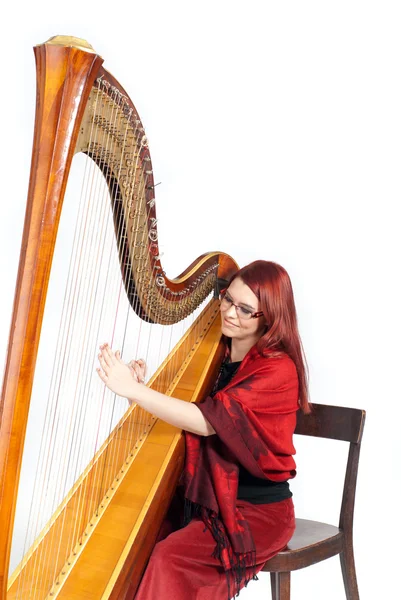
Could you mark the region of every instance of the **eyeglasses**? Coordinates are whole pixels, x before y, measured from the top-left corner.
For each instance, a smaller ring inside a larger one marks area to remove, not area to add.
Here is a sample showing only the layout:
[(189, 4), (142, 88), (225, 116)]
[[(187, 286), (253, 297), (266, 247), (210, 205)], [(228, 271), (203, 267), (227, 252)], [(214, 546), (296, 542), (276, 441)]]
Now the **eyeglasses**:
[(241, 320), (248, 320), (254, 318), (258, 318), (263, 316), (263, 311), (255, 312), (254, 313), (249, 309), (243, 306), (235, 304), (233, 300), (227, 291), (228, 290), (222, 290), (219, 296), (221, 304), (221, 308), (224, 310), (227, 310), (233, 306), (235, 307), (237, 315)]

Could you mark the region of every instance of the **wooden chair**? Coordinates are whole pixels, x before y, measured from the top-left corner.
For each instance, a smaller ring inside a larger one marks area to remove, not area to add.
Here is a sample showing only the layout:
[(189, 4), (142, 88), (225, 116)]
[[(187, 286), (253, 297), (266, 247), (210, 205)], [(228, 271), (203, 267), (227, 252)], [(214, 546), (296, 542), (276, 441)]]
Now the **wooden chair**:
[(359, 596), (355, 568), (353, 548), (353, 519), (355, 494), (360, 450), (366, 411), (356, 409), (324, 405), (314, 404), (312, 414), (306, 415), (299, 411), (296, 430), (297, 434), (350, 442), (339, 523), (338, 528), (328, 524), (304, 519), (296, 519), (296, 529), (292, 538), (287, 547), (267, 562), (262, 570), (270, 572), (272, 595), (272, 600), (290, 600), (290, 580), (291, 572), (314, 564), (339, 554), (346, 596), (347, 600), (359, 600)]

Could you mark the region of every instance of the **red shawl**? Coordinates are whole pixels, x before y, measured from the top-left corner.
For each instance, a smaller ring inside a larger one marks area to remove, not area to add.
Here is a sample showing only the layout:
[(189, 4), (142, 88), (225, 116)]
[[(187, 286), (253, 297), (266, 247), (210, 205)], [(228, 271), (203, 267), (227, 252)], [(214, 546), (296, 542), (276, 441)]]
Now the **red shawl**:
[[(275, 481), (285, 481), (295, 476), (294, 448), (292, 438), (296, 423), (296, 413), (298, 409), (298, 378), (294, 363), (287, 355), (273, 356), (261, 356), (254, 346), (244, 358), (236, 374), (227, 386), (197, 405), (218, 435), (203, 437), (185, 431), (186, 447), (186, 457), (183, 481), (185, 488), (186, 513), (185, 524), (196, 514), (202, 518), (217, 542), (214, 554), (221, 562), (226, 572), (230, 599), (229, 570), (234, 574), (238, 596), (241, 581), (245, 577), (245, 586), (255, 575), (255, 546), (249, 526), (236, 506), (238, 483), (238, 462), (254, 476)], [(246, 567), (253, 567), (251, 576), (247, 576)]]

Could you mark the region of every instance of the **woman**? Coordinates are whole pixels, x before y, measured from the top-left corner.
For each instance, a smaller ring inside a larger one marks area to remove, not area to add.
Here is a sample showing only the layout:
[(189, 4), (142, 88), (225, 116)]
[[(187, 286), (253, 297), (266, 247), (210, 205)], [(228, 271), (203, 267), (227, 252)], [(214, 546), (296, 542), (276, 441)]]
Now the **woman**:
[[(221, 327), (227, 343), (226, 357), (211, 395), (199, 404), (191, 404), (156, 392), (143, 385), (145, 364), (140, 361), (127, 366), (107, 345), (101, 347), (99, 376), (112, 391), (137, 403), (156, 416), (184, 430), (186, 443), (186, 462), (181, 484), (185, 501), (184, 528), (176, 522), (169, 536), (164, 526), (134, 600), (155, 600), (166, 595), (177, 600), (202, 600), (230, 598), (249, 582), (271, 557), (285, 547), (292, 535), (295, 525), (293, 503), (288, 481), (296, 475), (292, 438), (296, 423), (296, 413), (299, 408), (309, 413), (306, 370), (298, 329), (292, 288), (288, 273), (278, 264), (265, 261), (256, 261), (236, 272), (221, 296)], [(170, 510), (170, 524), (174, 517), (179, 495), (177, 495)]]

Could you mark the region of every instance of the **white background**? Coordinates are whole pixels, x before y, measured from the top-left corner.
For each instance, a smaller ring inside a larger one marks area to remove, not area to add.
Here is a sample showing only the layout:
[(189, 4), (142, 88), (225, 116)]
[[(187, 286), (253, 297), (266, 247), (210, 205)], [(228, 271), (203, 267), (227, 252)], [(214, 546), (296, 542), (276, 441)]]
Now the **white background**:
[[(53, 2), (39, 0), (33, 4), (10, 3), (1, 25), (2, 84), (1, 203), (0, 223), (1, 263), (0, 362), (4, 363), (22, 230), (29, 173), (35, 102), (35, 69), (32, 47), (59, 33), (86, 38), (105, 59), (105, 65), (128, 91), (142, 118), (149, 138), (156, 180), (160, 243), (167, 275), (175, 276), (202, 252), (219, 249), (230, 253), (241, 266), (256, 258), (275, 260), (287, 268), (294, 284), (301, 332), (309, 364), (312, 401), (363, 408), (367, 414), (356, 501), (355, 526), (355, 553), (361, 598), (397, 598), (399, 522), (400, 472), (399, 395), (400, 285), (399, 222), (401, 149), (401, 10), (397, 1), (288, 2), (204, 0), (199, 2), (149, 0), (113, 3)], [(341, 443), (297, 439), (298, 476), (292, 487), (298, 516), (337, 523), (345, 455)], [(344, 599), (338, 557), (293, 575), (292, 599)], [(269, 598), (269, 575), (265, 574), (240, 595), (245, 599)], [(383, 574), (390, 590), (383, 596)]]

